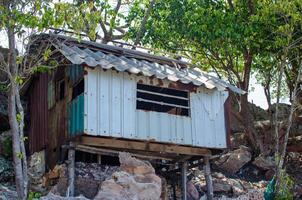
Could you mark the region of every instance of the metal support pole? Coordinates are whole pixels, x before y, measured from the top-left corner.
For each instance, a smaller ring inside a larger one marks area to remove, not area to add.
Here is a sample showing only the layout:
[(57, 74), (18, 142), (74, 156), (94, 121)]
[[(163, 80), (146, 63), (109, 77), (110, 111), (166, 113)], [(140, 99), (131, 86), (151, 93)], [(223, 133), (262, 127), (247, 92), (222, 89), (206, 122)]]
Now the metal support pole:
[(210, 157), (206, 156), (204, 158), (204, 164), (205, 162), (204, 169), (206, 182), (207, 190), (207, 199), (209, 200), (213, 200), (213, 185), (211, 173), (209, 158)]
[(185, 160), (182, 164), (182, 198), (183, 200), (187, 200), (187, 163)]
[(75, 151), (74, 146), (71, 142), (70, 144), (70, 147), (68, 151), (68, 195), (69, 197), (73, 197), (74, 195), (74, 190), (75, 174)]

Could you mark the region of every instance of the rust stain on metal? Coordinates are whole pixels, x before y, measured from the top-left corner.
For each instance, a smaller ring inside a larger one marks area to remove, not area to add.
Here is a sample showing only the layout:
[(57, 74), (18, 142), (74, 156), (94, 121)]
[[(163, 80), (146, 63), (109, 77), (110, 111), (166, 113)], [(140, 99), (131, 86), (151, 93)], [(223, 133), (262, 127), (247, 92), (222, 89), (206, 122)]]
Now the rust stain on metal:
[(158, 79), (158, 83), (157, 86), (163, 86), (164, 84), (162, 80), (160, 79)]
[(192, 84), (185, 84), (178, 82), (172, 82), (170, 83), (169, 83), (168, 87), (171, 88), (181, 90), (185, 90), (196, 93), (198, 87)]
[(156, 77), (154, 76), (150, 76), (149, 79), (149, 83), (152, 85), (154, 85), (154, 81), (156, 81)]

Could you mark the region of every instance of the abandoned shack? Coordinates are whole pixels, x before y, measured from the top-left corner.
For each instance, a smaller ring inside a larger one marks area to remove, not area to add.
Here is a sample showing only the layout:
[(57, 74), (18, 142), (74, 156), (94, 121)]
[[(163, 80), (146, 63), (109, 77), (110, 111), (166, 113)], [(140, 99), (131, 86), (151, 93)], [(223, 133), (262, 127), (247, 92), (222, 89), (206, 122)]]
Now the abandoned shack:
[[(63, 150), (62, 146), (72, 142), (80, 148), (89, 147), (103, 148), (104, 152), (109, 149), (127, 151), (148, 156), (161, 157), (197, 156), (211, 155), (211, 149), (222, 149), (227, 148), (229, 141), (228, 133), (229, 129), (229, 109), (228, 97), (230, 91), (241, 94), (243, 91), (219, 79), (197, 69), (192, 69), (186, 62), (124, 48), (87, 41), (82, 41), (64, 36), (43, 34), (40, 41), (53, 37), (52, 43), (52, 49), (58, 51), (54, 57), (61, 60), (60, 65), (49, 72), (36, 74), (27, 84), (26, 89), (29, 100), (29, 115), (30, 125), (28, 129), (29, 147), (30, 153), (45, 150), (46, 166), (52, 168), (58, 160), (62, 159)], [(35, 45), (41, 45), (38, 41)]]

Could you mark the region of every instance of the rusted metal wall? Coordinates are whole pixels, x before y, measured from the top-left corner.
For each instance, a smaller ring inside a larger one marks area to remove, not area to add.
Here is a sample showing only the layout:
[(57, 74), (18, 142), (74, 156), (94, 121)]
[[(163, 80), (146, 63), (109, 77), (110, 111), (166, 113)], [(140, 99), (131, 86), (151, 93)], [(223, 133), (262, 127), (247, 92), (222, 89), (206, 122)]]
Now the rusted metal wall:
[(48, 121), (47, 90), (49, 75), (48, 73), (43, 73), (34, 79), (29, 90), (29, 97), (30, 125), (28, 134), (29, 138), (29, 150), (31, 154), (35, 152), (40, 151), (46, 147), (48, 136)]
[[(61, 146), (66, 143), (68, 138), (67, 129), (67, 123), (68, 119), (67, 112), (67, 106), (72, 98), (72, 90), (73, 82), (70, 78), (70, 76), (66, 76), (66, 67), (61, 66), (51, 73), (47, 73), (41, 74), (32, 80), (29, 91), (30, 103), (30, 126), (28, 134), (29, 138), (29, 150), (30, 154), (45, 149), (46, 151), (46, 164), (48, 168), (52, 168), (61, 157), (62, 155), (62, 151)], [(65, 81), (64, 88), (64, 97), (59, 100), (58, 91), (58, 82), (63, 80)]]

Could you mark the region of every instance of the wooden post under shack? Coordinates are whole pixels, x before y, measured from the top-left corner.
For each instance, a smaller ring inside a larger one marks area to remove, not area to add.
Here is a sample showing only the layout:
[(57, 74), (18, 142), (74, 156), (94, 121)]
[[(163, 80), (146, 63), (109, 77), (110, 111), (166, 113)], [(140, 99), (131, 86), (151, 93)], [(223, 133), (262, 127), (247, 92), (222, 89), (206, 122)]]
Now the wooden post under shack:
[(70, 146), (68, 150), (68, 197), (73, 197), (75, 193), (74, 194), (75, 190), (74, 186), (75, 178), (75, 151), (74, 144), (72, 143), (70, 143)]
[(210, 166), (209, 156), (205, 156), (204, 159), (204, 165), (205, 163), (204, 168), (205, 175), (207, 190), (207, 198), (208, 200), (212, 200), (213, 198), (213, 185)]
[(182, 164), (182, 174), (181, 172), (182, 178), (182, 200), (187, 200), (187, 161), (184, 161)]

